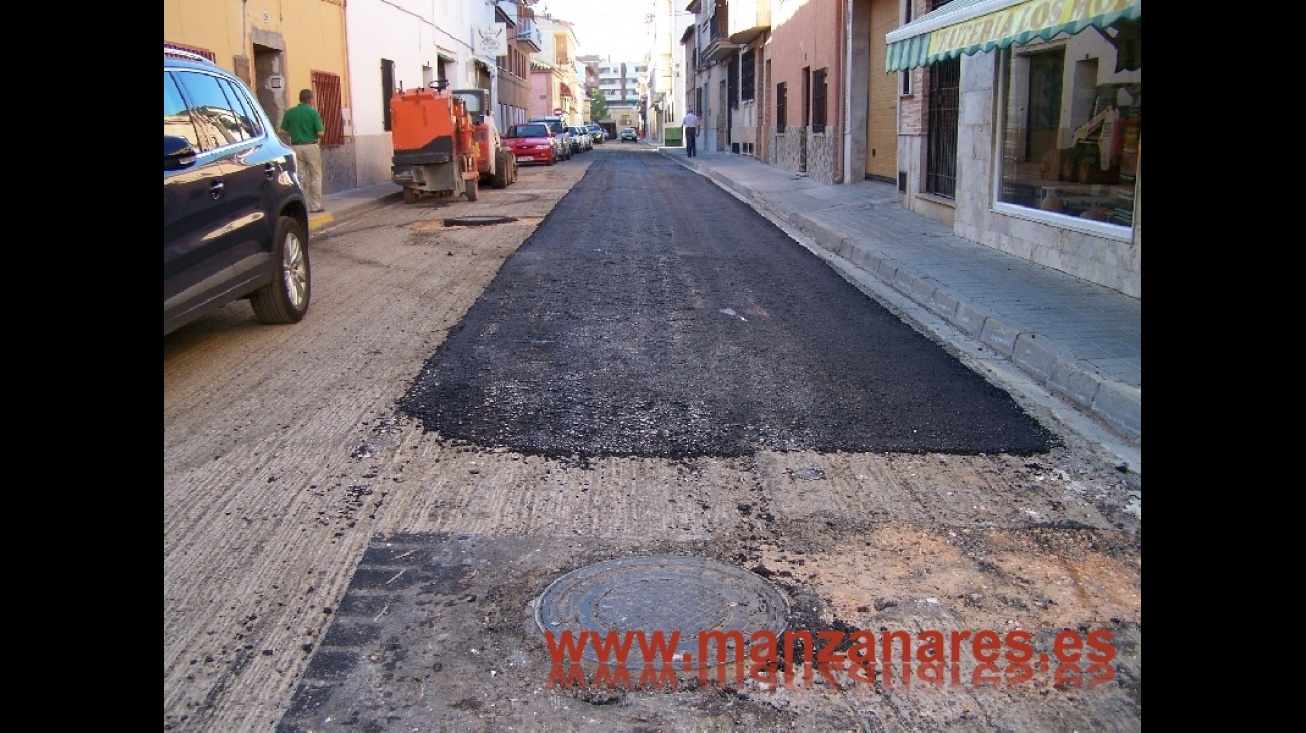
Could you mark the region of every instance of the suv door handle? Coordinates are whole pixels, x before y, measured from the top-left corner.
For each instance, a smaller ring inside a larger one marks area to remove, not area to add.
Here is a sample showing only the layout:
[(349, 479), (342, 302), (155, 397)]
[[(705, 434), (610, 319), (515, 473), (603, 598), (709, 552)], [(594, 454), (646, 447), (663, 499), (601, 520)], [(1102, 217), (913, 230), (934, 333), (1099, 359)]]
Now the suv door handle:
[(222, 196), (225, 184), (220, 180), (212, 182), (209, 193), (211, 198), (216, 200)]

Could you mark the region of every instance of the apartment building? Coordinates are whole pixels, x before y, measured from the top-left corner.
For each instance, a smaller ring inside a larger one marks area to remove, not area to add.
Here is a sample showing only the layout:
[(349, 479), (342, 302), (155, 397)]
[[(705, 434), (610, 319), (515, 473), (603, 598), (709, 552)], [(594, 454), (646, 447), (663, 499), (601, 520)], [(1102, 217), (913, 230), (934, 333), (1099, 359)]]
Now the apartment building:
[(607, 129), (610, 139), (615, 139), (619, 131), (626, 127), (634, 127), (638, 130), (643, 129), (641, 101), (645, 96), (645, 80), (648, 68), (642, 61), (614, 59), (610, 56), (582, 56), (589, 80), (587, 84), (598, 90), (608, 107), (609, 113), (606, 119), (592, 120)]
[(507, 41), (505, 53), (496, 56), (497, 74), (497, 99), (493, 100), (496, 108), (495, 118), (500, 130), (505, 130), (511, 125), (526, 121), (530, 117), (531, 89), (531, 77), (530, 56), (543, 50), (543, 38), (539, 27), (534, 20), (533, 1), (511, 0), (500, 0), (495, 8), (497, 20), (505, 25)]
[(540, 27), (542, 49), (531, 56), (531, 98), (529, 108), (531, 116), (544, 116), (555, 115), (563, 117), (569, 125), (583, 124), (583, 72), (578, 69), (577, 57), (579, 45), (572, 23), (546, 14), (536, 14), (535, 21)]

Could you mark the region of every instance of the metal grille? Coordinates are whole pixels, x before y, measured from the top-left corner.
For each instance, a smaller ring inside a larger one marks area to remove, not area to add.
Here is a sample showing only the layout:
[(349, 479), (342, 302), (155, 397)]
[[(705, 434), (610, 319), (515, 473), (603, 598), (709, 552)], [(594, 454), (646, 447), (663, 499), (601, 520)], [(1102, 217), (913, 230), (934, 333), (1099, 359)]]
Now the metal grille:
[(755, 97), (755, 72), (756, 66), (755, 51), (750, 50), (743, 53), (741, 57), (741, 98), (745, 101), (753, 100)]
[(325, 129), (322, 141), (322, 145), (342, 145), (344, 140), (341, 81), (338, 75), (322, 72), (312, 71), (312, 83), (319, 113), (322, 117)]
[(822, 68), (813, 72), (812, 81), (812, 132), (817, 133), (824, 133), (827, 122), (827, 68)]
[(933, 64), (929, 69), (928, 138), (925, 185), (927, 193), (955, 199), (959, 109), (960, 57)]
[(214, 52), (195, 47), (182, 44), (168, 42), (164, 41), (164, 47), (165, 51), (169, 49), (190, 52), (204, 57), (216, 64), (216, 56)]
[(391, 107), (391, 99), (395, 93), (394, 61), (387, 59), (381, 59), (381, 73), (383, 130), (388, 132), (392, 130)]
[(787, 87), (785, 82), (777, 83), (776, 102), (776, 128), (777, 132), (785, 132), (787, 120)]
[(728, 104), (730, 108), (739, 108), (739, 68), (738, 57), (733, 57), (727, 69), (728, 99)]

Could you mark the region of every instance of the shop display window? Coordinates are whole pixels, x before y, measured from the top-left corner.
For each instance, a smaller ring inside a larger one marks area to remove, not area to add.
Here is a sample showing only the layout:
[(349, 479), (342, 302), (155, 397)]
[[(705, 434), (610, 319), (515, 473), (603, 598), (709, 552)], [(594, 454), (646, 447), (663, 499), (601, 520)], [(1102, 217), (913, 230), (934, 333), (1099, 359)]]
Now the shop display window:
[(1003, 131), (998, 202), (1062, 216), (1128, 228), (1133, 228), (1142, 119), (1141, 68), (1141, 27), (1125, 20), (1107, 29), (1088, 28), (1074, 36), (1005, 50), (1002, 56), (1002, 100)]

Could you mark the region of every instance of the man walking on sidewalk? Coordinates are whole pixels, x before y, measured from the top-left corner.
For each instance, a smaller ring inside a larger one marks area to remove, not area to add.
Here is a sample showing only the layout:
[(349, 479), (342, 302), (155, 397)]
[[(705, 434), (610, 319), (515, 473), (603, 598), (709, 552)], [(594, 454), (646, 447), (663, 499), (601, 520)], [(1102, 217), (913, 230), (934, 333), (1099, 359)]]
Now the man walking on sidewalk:
[(688, 109), (682, 123), (686, 148), (687, 152), (687, 157), (696, 157), (696, 137), (698, 122), (698, 118), (694, 113), (692, 109)]
[(296, 153), (300, 176), (311, 212), (320, 212), (324, 210), (322, 206), (322, 188), (323, 168), (320, 141), (325, 129), (322, 118), (314, 106), (315, 96), (311, 89), (302, 89), (299, 94), (300, 104), (286, 111), (280, 129), (288, 134), (292, 146)]

